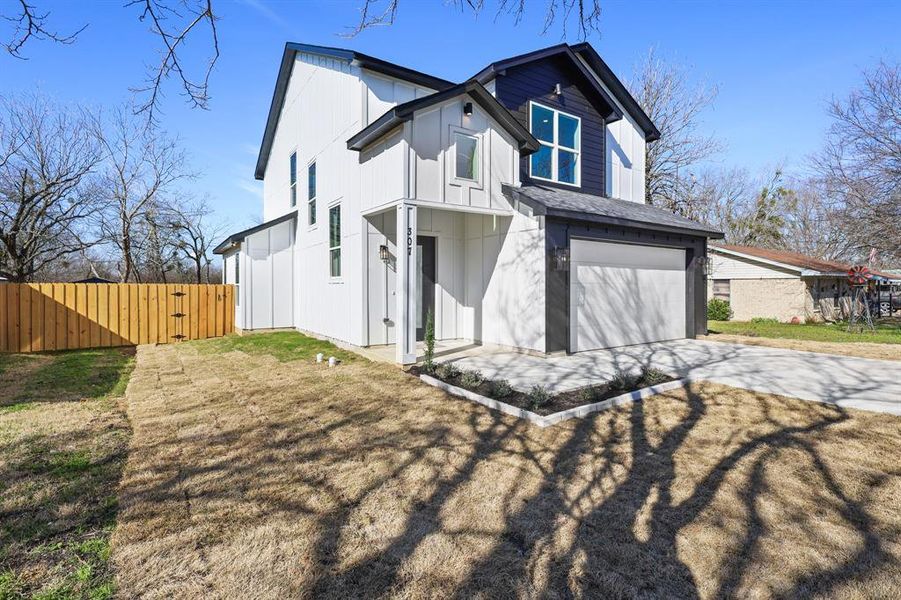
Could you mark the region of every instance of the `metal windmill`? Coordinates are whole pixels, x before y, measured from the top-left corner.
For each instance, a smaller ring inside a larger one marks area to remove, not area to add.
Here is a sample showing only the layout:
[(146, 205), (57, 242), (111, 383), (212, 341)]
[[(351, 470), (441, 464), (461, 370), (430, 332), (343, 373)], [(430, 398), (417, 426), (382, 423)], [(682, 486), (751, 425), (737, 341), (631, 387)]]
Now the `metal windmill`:
[(848, 272), (848, 277), (852, 292), (852, 297), (850, 315), (848, 326), (848, 332), (854, 331), (861, 332), (866, 329), (871, 331), (875, 329), (867, 296), (867, 291), (869, 282), (873, 275), (866, 266), (854, 266)]

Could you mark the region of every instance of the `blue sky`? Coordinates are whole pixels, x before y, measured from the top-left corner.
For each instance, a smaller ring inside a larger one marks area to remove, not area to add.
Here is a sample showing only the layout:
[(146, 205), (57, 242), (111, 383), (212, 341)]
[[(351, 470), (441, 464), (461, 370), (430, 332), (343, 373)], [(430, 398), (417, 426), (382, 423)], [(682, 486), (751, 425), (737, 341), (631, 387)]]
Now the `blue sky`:
[[(720, 92), (713, 108), (705, 113), (703, 127), (725, 141), (721, 164), (746, 168), (755, 173), (782, 163), (790, 170), (803, 169), (806, 157), (820, 146), (828, 123), (824, 105), (833, 96), (844, 96), (860, 81), (860, 71), (881, 59), (901, 60), (901, 2), (618, 2), (604, 1), (600, 34), (588, 39), (624, 81), (652, 45), (663, 56), (691, 66), (691, 78), (716, 84)], [(259, 0), (217, 0), (222, 56), (213, 75), (211, 111), (191, 110), (180, 98), (174, 81), (167, 85), (162, 126), (180, 137), (202, 177), (193, 183), (196, 192), (210, 194), (220, 216), (236, 230), (259, 219), (261, 183), (253, 180), (253, 169), (285, 40), (348, 47), (451, 80), (462, 80), (493, 60), (560, 42), (562, 31), (558, 25), (541, 37), (545, 2), (533, 2), (519, 26), (508, 17), (493, 18), (493, 1), (478, 19), (439, 0), (403, 1), (396, 24), (369, 30), (350, 40), (339, 36), (357, 19), (358, 0), (326, 2)], [(78, 2), (34, 1), (43, 11), (50, 10), (53, 26), (62, 33), (88, 22), (89, 26), (70, 47), (38, 41), (26, 47), (27, 62), (0, 53), (0, 93), (13, 94), (35, 88), (61, 101), (108, 107), (128, 100), (131, 88), (143, 83), (144, 65), (155, 60), (155, 40), (138, 20), (138, 10), (123, 8), (124, 1)], [(188, 49), (199, 54), (206, 48), (197, 43)], [(572, 34), (566, 41), (580, 41)]]

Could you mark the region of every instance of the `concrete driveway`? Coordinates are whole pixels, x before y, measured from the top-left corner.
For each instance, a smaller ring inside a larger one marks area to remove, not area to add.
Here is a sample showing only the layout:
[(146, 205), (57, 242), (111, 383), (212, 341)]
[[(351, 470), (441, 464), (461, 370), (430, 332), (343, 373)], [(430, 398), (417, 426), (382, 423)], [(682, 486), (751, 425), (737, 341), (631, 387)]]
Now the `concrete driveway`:
[(544, 385), (555, 393), (609, 380), (617, 371), (634, 372), (645, 366), (654, 367), (678, 377), (712, 381), (753, 391), (791, 396), (806, 400), (828, 403), (847, 408), (855, 408), (901, 415), (901, 362), (875, 360), (800, 351), (694, 340), (673, 341), (585, 352), (567, 356), (539, 357), (507, 352), (481, 354), (454, 360), (461, 368), (478, 369), (488, 378), (505, 378), (514, 387), (524, 391), (536, 384)]

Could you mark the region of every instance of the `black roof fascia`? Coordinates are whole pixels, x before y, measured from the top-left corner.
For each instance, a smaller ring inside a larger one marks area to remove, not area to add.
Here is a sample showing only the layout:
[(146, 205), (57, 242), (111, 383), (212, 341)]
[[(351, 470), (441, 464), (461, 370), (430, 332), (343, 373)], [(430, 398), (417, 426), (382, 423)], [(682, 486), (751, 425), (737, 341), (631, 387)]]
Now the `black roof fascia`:
[(604, 117), (607, 123), (617, 121), (623, 117), (622, 112), (604, 88), (600, 86), (592, 75), (578, 59), (571, 47), (564, 43), (494, 62), (478, 73), (472, 78), (484, 84), (502, 74), (507, 69), (543, 59), (552, 56), (563, 54), (569, 58), (579, 72), (608, 108), (609, 112)]
[(347, 142), (348, 149), (359, 151), (403, 123), (412, 119), (415, 112), (463, 94), (468, 94), (517, 141), (520, 153), (529, 154), (538, 150), (540, 144), (524, 126), (518, 121), (477, 81), (470, 80), (440, 92), (395, 106), (365, 128), (350, 138)]
[(296, 54), (302, 52), (326, 56), (350, 62), (355, 62), (362, 68), (439, 91), (454, 86), (452, 82), (354, 51), (338, 48), (288, 42), (285, 47), (272, 98), (255, 170), (255, 179), (263, 178), (271, 149), (271, 145), (284, 101), (285, 94)]
[(213, 249), (214, 254), (222, 254), (234, 244), (241, 241), (246, 237), (265, 229), (296, 218), (297, 214), (297, 209), (286, 214), (271, 220), (236, 233), (229, 236)]
[(562, 219), (627, 227), (693, 236), (701, 236), (714, 239), (722, 239), (725, 235), (721, 232), (704, 228), (684, 227), (642, 220), (617, 217), (596, 213), (550, 207), (538, 200), (528, 196), (522, 189), (505, 184), (502, 187), (502, 192), (508, 199), (517, 201), (531, 208), (536, 216), (556, 217)]
[(637, 122), (645, 134), (645, 141), (654, 141), (659, 139), (661, 134), (650, 118), (618, 78), (600, 56), (590, 43), (584, 42), (572, 46), (572, 50), (582, 57), (608, 88), (611, 92)]

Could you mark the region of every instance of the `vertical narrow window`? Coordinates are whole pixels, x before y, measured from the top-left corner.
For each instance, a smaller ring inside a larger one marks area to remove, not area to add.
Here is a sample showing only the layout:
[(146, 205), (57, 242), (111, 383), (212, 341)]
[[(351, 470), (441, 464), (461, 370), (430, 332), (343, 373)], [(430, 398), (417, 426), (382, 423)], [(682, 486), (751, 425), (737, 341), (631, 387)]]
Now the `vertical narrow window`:
[(341, 277), (341, 222), (340, 203), (329, 208), (329, 251), (330, 277)]
[(296, 182), (297, 180), (297, 160), (296, 151), (290, 155), (290, 205), (292, 208), (296, 206), (297, 198)]
[(473, 181), (478, 181), (480, 172), (479, 139), (474, 136), (458, 132), (456, 131), (454, 144), (455, 152), (455, 177), (461, 179)]
[(314, 160), (308, 167), (308, 222), (311, 226), (316, 224), (316, 163)]
[(235, 276), (234, 280), (235, 286), (235, 302), (236, 306), (240, 306), (240, 268), (239, 270), (240, 262), (240, 252), (234, 254), (235, 270)]
[(530, 177), (573, 185), (580, 185), (580, 143), (581, 135), (579, 118), (535, 103), (530, 103), (530, 131), (541, 144), (539, 150), (530, 156)]

